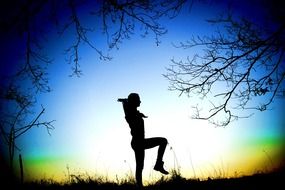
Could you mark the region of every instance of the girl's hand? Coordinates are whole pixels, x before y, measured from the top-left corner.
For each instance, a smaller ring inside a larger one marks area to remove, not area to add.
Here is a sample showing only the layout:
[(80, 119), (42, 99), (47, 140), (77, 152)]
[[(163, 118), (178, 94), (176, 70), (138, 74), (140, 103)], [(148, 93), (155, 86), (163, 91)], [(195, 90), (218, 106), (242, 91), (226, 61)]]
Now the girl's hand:
[(126, 102), (128, 100), (124, 98), (120, 98), (116, 101), (121, 102)]
[(146, 116), (142, 113), (140, 113), (143, 118), (148, 118), (148, 116)]

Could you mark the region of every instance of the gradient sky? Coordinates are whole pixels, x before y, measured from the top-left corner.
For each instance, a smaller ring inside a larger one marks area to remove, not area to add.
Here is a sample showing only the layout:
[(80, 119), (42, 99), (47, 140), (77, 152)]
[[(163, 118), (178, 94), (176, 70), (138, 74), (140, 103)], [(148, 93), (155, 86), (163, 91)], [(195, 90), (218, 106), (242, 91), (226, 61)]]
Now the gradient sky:
[[(110, 61), (100, 61), (97, 54), (92, 49), (82, 46), (80, 50), (80, 62), (83, 75), (79, 78), (67, 76), (72, 73), (70, 67), (65, 61), (66, 56), (62, 52), (70, 44), (69, 37), (61, 37), (60, 44), (56, 35), (52, 32), (48, 34), (45, 44), (46, 51), (54, 60), (49, 70), (52, 92), (38, 95), (38, 103), (35, 109), (40, 109), (41, 103), (47, 109), (41, 120), (56, 120), (54, 124), (55, 128), (49, 137), (45, 128), (34, 128), (18, 140), (24, 160), (24, 167), (27, 179), (51, 178), (55, 180), (67, 179), (67, 173), (97, 175), (102, 175), (113, 179), (117, 176), (121, 178), (134, 174), (135, 164), (134, 155), (130, 145), (131, 136), (129, 128), (125, 120), (122, 105), (115, 100), (126, 97), (132, 92), (138, 92), (142, 102), (139, 110), (149, 117), (145, 121), (146, 137), (161, 136), (166, 137), (169, 142), (164, 158), (166, 169), (180, 169), (182, 175), (186, 177), (222, 177), (251, 174), (260, 171), (266, 171), (280, 166), (284, 158), (284, 132), (285, 120), (282, 114), (285, 103), (285, 99), (275, 99), (269, 111), (257, 113), (248, 119), (241, 119), (224, 128), (217, 128), (205, 121), (191, 119), (192, 112), (191, 105), (203, 103), (199, 99), (194, 97), (190, 98), (168, 90), (168, 81), (161, 75), (166, 73), (166, 69), (171, 63), (170, 58), (184, 59), (196, 53), (190, 50), (176, 49), (172, 44), (187, 40), (193, 35), (211, 34), (214, 30), (204, 19), (214, 17), (226, 8), (221, 4), (215, 5), (194, 5), (190, 12), (184, 10), (179, 16), (172, 20), (162, 19), (161, 23), (168, 29), (168, 33), (160, 38), (162, 42), (159, 46), (156, 45), (152, 33), (145, 38), (141, 38), (139, 31), (128, 40), (124, 40), (119, 49), (109, 52), (114, 58)], [(146, 151), (145, 168), (143, 175), (145, 180), (155, 179), (161, 175), (152, 170), (155, 160), (157, 148)], [(243, 7), (235, 1), (236, 12), (243, 10), (242, 14), (248, 16), (247, 7)], [(105, 40), (98, 31), (98, 41), (99, 47), (105, 48)], [(1, 65), (1, 69), (7, 69), (7, 65)]]

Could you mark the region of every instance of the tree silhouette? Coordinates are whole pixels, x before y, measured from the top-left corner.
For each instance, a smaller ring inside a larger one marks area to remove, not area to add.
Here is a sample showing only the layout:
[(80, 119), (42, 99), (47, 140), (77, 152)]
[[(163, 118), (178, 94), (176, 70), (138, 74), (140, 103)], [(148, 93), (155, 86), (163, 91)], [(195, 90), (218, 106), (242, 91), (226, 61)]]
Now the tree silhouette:
[[(0, 30), (2, 36), (11, 33), (20, 37), (26, 49), (27, 54), (26, 57), (27, 71), (31, 73), (31, 77), (45, 81), (42, 75), (45, 72), (34, 72), (35, 69), (32, 64), (30, 59), (35, 58), (46, 63), (52, 62), (47, 56), (40, 53), (40, 50), (44, 49), (39, 38), (41, 38), (52, 30), (58, 31), (59, 36), (66, 35), (73, 32), (71, 44), (65, 51), (68, 63), (72, 64), (72, 75), (80, 76), (82, 73), (79, 62), (80, 58), (80, 48), (83, 44), (87, 45), (97, 53), (102, 60), (110, 60), (112, 57), (96, 46), (97, 40), (105, 36), (108, 47), (106, 51), (109, 51), (114, 48), (118, 48), (120, 43), (125, 39), (129, 38), (140, 30), (143, 38), (150, 33), (154, 34), (156, 44), (160, 44), (159, 37), (167, 32), (166, 28), (159, 23), (159, 19), (163, 17), (173, 18), (178, 14), (183, 4), (185, 4), (187, 0), (181, 0), (177, 1), (171, 0), (153, 1), (125, 0), (121, 1), (113, 0), (100, 1), (82, 0), (46, 1), (47, 0), (29, 1), (14, 0), (16, 1), (1, 2), (1, 10), (2, 14), (0, 22), (1, 29)], [(84, 19), (94, 20), (94, 25), (87, 25)], [(95, 30), (101, 30), (102, 36), (96, 36)], [(96, 19), (101, 21), (96, 23)], [(36, 70), (40, 69), (37, 66)]]
[(193, 106), (195, 112), (192, 118), (206, 120), (218, 126), (226, 126), (231, 122), (239, 118), (250, 117), (254, 112), (254, 110), (264, 111), (268, 109), (270, 105), (277, 96), (285, 97), (284, 79), (285, 75), (285, 57), (284, 53), (285, 35), (284, 11), (278, 12), (274, 9), (275, 13), (269, 25), (260, 25), (244, 18), (236, 18), (230, 14), (208, 21), (218, 26), (218, 30), (216, 34), (209, 36), (202, 36), (194, 37), (190, 40), (177, 46), (178, 48), (191, 49), (199, 48), (203, 49), (202, 55), (196, 54), (192, 58), (188, 57), (186, 61), (179, 61), (172, 59), (173, 65), (167, 69), (167, 73), (164, 75), (170, 82), (170, 90), (180, 91), (180, 95), (184, 93), (190, 96), (197, 96), (203, 99), (209, 99), (209, 104), (207, 105), (204, 100), (202, 105)]
[(47, 130), (48, 134), (50, 134), (50, 130), (54, 129), (53, 122), (55, 121), (40, 121), (40, 117), (44, 114), (45, 109), (42, 105), (41, 111), (37, 113), (32, 112), (32, 107), (34, 106), (35, 100), (32, 95), (26, 93), (21, 91), (20, 87), (9, 86), (5, 92), (1, 90), (1, 102), (0, 113), (1, 117), (0, 122), (0, 135), (3, 143), (7, 145), (8, 149), (9, 163), (11, 169), (13, 169), (13, 161), (15, 153), (15, 149), (20, 150), (19, 146), (18, 146), (16, 141), (19, 137), (23, 135), (31, 129), (35, 127), (39, 127), (44, 126)]

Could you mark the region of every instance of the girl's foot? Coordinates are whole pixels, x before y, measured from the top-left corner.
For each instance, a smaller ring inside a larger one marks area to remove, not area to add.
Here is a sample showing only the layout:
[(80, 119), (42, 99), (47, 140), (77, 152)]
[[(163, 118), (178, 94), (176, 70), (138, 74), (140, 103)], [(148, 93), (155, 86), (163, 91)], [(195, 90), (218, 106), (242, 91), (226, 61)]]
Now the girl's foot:
[(164, 169), (163, 166), (164, 162), (162, 161), (158, 162), (157, 161), (154, 167), (154, 170), (161, 172), (161, 173), (166, 175), (170, 173)]

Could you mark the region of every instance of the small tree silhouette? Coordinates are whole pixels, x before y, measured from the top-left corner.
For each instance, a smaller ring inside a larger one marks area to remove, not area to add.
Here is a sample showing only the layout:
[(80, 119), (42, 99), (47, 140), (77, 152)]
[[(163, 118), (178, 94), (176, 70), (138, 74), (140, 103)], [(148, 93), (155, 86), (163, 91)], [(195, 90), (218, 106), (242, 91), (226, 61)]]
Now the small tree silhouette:
[[(53, 121), (42, 121), (44, 122), (39, 121), (41, 116), (44, 114), (45, 109), (43, 106), (38, 114), (31, 112), (31, 108), (34, 103), (31, 96), (27, 94), (23, 94), (18, 88), (12, 87), (10, 86), (6, 92), (3, 92), (6, 94), (1, 93), (1, 105), (0, 114), (5, 117), (1, 117), (0, 128), (1, 142), (5, 143), (8, 147), (9, 159), (10, 168), (13, 169), (13, 162), (15, 150), (21, 150), (17, 145), (16, 141), (19, 137), (23, 135), (31, 129), (37, 127), (44, 126), (47, 130), (48, 134), (50, 134), (50, 130), (54, 129), (53, 124), (52, 126)], [(5, 98), (4, 102), (2, 98)]]
[(284, 97), (285, 93), (284, 81), (285, 75), (284, 57), (285, 31), (285, 25), (284, 20), (273, 23), (270, 28), (266, 28), (260, 27), (246, 19), (235, 19), (230, 15), (224, 17), (222, 16), (209, 22), (221, 26), (216, 35), (193, 38), (185, 43), (181, 43), (176, 47), (185, 49), (199, 47), (205, 51), (201, 56), (197, 54), (191, 58), (188, 57), (186, 61), (178, 61), (172, 59), (173, 65), (167, 69), (167, 73), (164, 76), (170, 81), (170, 90), (174, 90), (178, 91), (182, 94), (194, 95), (203, 99), (210, 97), (210, 106), (206, 113), (202, 113), (202, 108), (204, 104), (199, 106), (194, 106), (195, 112), (193, 118), (197, 119), (208, 120), (212, 123), (218, 126), (226, 126), (231, 122), (239, 118), (252, 116), (252, 111), (242, 116), (238, 110), (256, 110), (263, 111), (268, 110), (268, 108), (275, 98), (279, 96)]

